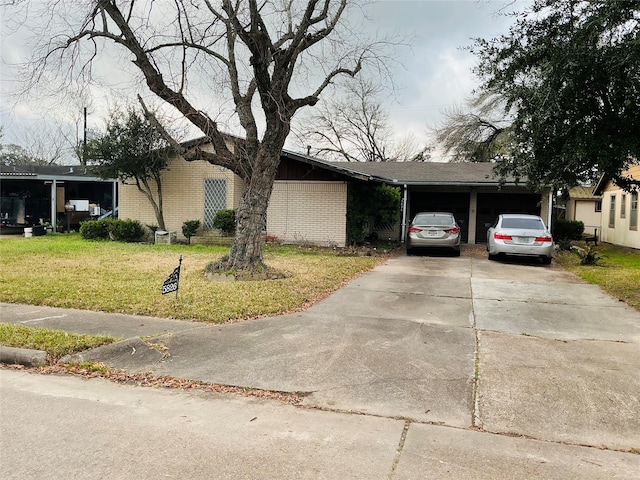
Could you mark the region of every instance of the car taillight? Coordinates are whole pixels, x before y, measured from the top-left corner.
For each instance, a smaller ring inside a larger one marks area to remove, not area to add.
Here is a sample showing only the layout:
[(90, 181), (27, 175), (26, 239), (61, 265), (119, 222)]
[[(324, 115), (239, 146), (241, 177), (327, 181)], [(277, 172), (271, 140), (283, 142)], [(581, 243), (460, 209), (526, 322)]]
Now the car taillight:
[(420, 228), (414, 227), (413, 226), (409, 228), (409, 232), (413, 232), (414, 233), (423, 231)]
[(537, 237), (535, 238), (535, 242), (551, 242), (553, 241), (551, 236), (545, 236), (543, 237)]
[(494, 239), (505, 240), (512, 240), (512, 236), (505, 234), (496, 232), (495, 234), (494, 232)]
[(459, 233), (460, 231), (461, 230), (457, 227), (452, 227), (454, 228), (445, 229), (445, 232), (450, 233)]

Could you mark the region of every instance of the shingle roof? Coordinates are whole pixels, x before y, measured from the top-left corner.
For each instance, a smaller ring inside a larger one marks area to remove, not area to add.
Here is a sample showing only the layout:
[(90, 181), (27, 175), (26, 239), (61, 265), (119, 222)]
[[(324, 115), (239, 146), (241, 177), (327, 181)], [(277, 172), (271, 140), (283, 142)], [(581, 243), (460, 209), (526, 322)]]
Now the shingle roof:
[[(345, 169), (371, 176), (391, 182), (404, 184), (443, 185), (461, 184), (472, 185), (494, 185), (499, 183), (500, 178), (493, 173), (494, 164), (488, 163), (452, 163), (430, 162), (330, 162), (336, 163)], [(515, 183), (514, 178), (505, 178), (506, 183)]]

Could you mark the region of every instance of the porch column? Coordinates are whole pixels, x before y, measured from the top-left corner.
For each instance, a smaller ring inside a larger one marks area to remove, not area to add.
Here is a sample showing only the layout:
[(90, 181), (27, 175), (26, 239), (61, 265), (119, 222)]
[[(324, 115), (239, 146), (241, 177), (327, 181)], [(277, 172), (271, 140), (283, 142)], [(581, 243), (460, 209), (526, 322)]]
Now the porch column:
[(477, 212), (477, 192), (475, 188), (472, 188), (470, 192), (469, 200), (469, 212), (468, 233), (468, 237), (467, 244), (476, 244), (476, 238)]
[(51, 185), (50, 203), (51, 219), (51, 223), (53, 232), (57, 232), (57, 180), (53, 178)]
[(402, 219), (401, 222), (401, 242), (404, 243), (405, 241), (407, 222), (407, 215), (408, 189), (407, 184), (403, 184), (403, 194), (401, 210)]

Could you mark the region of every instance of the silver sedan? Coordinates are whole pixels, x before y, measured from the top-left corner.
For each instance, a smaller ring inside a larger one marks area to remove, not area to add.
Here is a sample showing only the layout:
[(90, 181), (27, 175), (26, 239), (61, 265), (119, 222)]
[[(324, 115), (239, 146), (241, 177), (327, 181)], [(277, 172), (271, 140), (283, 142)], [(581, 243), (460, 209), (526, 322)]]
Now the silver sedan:
[(453, 214), (446, 212), (423, 212), (416, 214), (409, 227), (406, 243), (407, 253), (411, 253), (415, 248), (446, 248), (451, 249), (456, 256), (460, 256), (460, 248), (461, 232)]
[(489, 260), (493, 260), (500, 256), (509, 255), (540, 258), (544, 264), (551, 264), (554, 247), (553, 239), (551, 234), (540, 217), (535, 215), (515, 214), (501, 214), (487, 232), (487, 248)]

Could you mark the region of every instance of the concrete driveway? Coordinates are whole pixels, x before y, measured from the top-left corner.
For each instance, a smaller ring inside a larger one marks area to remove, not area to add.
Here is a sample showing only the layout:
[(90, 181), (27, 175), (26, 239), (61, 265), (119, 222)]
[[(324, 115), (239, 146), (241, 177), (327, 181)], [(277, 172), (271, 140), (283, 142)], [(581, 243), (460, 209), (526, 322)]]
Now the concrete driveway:
[(460, 257), (396, 256), (302, 313), (220, 326), (35, 307), (2, 305), (3, 321), (23, 322), (81, 332), (123, 335), (156, 335), (153, 341), (168, 346), (168, 355), (149, 348), (137, 338), (83, 354), (84, 359), (102, 360), (116, 367), (232, 385), (306, 393), (304, 404), (325, 409), (404, 419), (412, 422), (497, 433), (571, 445), (586, 445), (624, 451), (640, 448), (640, 314), (559, 268), (519, 262), (489, 262), (484, 255), (464, 254)]

